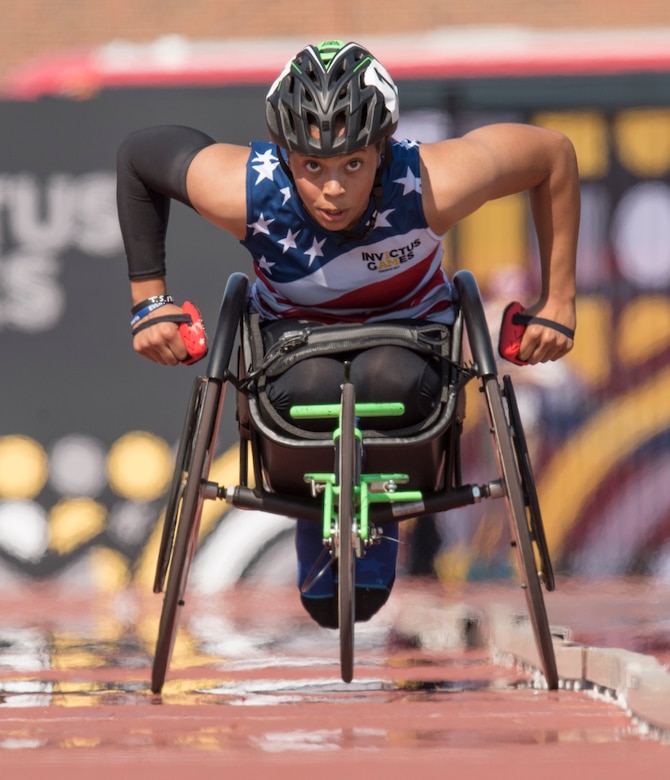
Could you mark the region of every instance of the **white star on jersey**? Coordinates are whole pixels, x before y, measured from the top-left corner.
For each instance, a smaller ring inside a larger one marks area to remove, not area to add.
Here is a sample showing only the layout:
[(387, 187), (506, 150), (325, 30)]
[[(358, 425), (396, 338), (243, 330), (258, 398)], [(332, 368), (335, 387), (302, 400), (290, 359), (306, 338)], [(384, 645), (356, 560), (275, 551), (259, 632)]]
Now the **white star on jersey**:
[(247, 226), (253, 230), (253, 235), (260, 233), (267, 235), (269, 235), (269, 225), (275, 221), (274, 218), (268, 219), (265, 218), (262, 211), (257, 221)]
[(375, 227), (379, 228), (384, 227), (393, 227), (388, 220), (388, 218), (396, 209), (389, 209), (385, 211), (377, 213), (375, 224)]
[(299, 230), (294, 233), (289, 229), (286, 238), (280, 239), (277, 243), (283, 246), (282, 253), (284, 254), (290, 249), (294, 249), (297, 247), (296, 240), (301, 231)]
[(394, 183), (398, 183), (403, 185), (403, 195), (407, 195), (417, 191), (420, 195), (422, 191), (421, 186), (421, 181), (420, 177), (415, 176), (411, 169), (408, 166), (406, 176), (394, 180)]
[(289, 186), (284, 188), (280, 189), (280, 191), (283, 196), (283, 201), (282, 205), (285, 205), (287, 202), (292, 196), (291, 190)]
[(316, 257), (322, 257), (323, 255), (322, 247), (326, 240), (325, 237), (322, 241), (317, 241), (316, 237), (314, 237), (312, 247), (305, 253), (309, 258), (309, 262), (308, 266), (311, 267)]
[(271, 275), (271, 269), (275, 264), (275, 263), (267, 261), (266, 257), (262, 255), (258, 261), (258, 265), (260, 269), (261, 269), (269, 275)]
[(273, 173), (279, 164), (278, 160), (271, 150), (268, 150), (262, 154), (257, 153), (250, 166), (258, 173), (258, 177), (255, 183), (257, 185), (265, 179), (272, 180), (273, 178)]

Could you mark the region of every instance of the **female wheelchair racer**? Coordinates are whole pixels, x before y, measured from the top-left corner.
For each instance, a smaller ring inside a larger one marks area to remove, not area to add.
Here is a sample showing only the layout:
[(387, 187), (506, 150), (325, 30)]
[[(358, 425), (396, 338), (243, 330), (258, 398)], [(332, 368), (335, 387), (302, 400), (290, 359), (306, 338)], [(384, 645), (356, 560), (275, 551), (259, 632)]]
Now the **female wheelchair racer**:
[[(566, 137), (553, 131), (520, 124), (489, 125), (459, 138), (428, 144), (393, 139), (398, 121), (398, 91), (386, 69), (361, 45), (331, 41), (307, 47), (288, 63), (268, 92), (265, 109), (270, 142), (254, 142), (248, 147), (219, 143), (197, 129), (165, 125), (137, 131), (126, 138), (118, 151), (118, 209), (131, 283), (133, 346), (138, 353), (155, 362), (172, 366), (190, 359), (180, 332), (188, 315), (166, 292), (165, 241), (171, 198), (180, 201), (240, 240), (250, 253), (255, 277), (249, 298), (268, 340), (277, 339), (298, 320), (322, 324), (426, 320), (441, 325), (453, 324), (453, 288), (442, 267), (442, 241), (449, 228), (489, 200), (524, 191), (528, 192), (541, 258), (542, 284), (538, 300), (522, 311), (529, 323), (519, 338), (517, 359), (531, 364), (558, 359), (572, 348), (575, 323), (575, 263), (579, 216), (579, 182), (574, 150)], [(406, 426), (430, 413), (439, 384), (434, 364), (401, 347), (382, 346), (349, 355), (358, 398), (378, 401), (386, 386), (377, 379), (394, 377), (389, 394), (406, 405)], [(340, 396), (342, 356), (306, 359), (272, 381), (267, 394), (281, 416), (295, 403), (330, 403)], [(357, 570), (356, 619), (367, 619), (386, 601), (395, 575), (395, 544), (372, 547), (367, 570)], [(334, 625), (333, 584), (323, 577), (313, 591), (302, 594), (303, 603), (318, 623)], [(298, 520), (296, 539), (301, 585), (322, 543), (315, 525)]]

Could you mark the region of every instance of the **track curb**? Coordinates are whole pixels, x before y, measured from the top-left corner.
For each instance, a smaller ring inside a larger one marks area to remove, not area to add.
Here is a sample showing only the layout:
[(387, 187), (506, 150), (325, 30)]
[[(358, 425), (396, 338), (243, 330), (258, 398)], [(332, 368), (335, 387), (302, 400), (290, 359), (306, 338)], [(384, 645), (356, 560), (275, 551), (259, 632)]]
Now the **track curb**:
[[(588, 689), (614, 699), (625, 708), (633, 718), (665, 738), (670, 737), (670, 672), (655, 657), (617, 648), (594, 647), (570, 642), (568, 628), (552, 628), (554, 649), (561, 688), (570, 689)], [(527, 620), (519, 619), (519, 615), (506, 607), (493, 607), (482, 617), (486, 623), (489, 642), (495, 652), (513, 659), (519, 664), (540, 670), (540, 660), (532, 632)]]
[[(670, 671), (652, 656), (617, 648), (606, 648), (575, 643), (570, 640), (571, 628), (551, 625), (560, 689), (589, 691), (603, 696), (623, 707), (638, 724), (650, 733), (664, 740), (670, 739)], [(445, 604), (438, 599), (434, 601), (410, 602), (398, 616), (393, 627), (396, 635), (427, 650), (436, 652), (488, 647), (496, 660), (502, 663), (513, 663), (532, 672), (535, 684), (541, 687), (544, 683), (539, 655), (527, 615), (507, 604), (491, 604), (485, 607), (461, 603)]]

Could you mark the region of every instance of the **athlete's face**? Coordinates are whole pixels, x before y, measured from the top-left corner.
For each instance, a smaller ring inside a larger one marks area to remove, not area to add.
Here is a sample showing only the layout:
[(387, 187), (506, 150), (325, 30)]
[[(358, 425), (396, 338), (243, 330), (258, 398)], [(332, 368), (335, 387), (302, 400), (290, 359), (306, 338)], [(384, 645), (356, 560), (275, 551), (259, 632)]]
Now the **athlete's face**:
[(298, 194), (310, 216), (321, 226), (329, 230), (349, 230), (355, 227), (367, 209), (380, 157), (377, 145), (365, 147), (353, 153), (331, 157), (315, 157), (293, 152), (289, 154), (289, 164)]

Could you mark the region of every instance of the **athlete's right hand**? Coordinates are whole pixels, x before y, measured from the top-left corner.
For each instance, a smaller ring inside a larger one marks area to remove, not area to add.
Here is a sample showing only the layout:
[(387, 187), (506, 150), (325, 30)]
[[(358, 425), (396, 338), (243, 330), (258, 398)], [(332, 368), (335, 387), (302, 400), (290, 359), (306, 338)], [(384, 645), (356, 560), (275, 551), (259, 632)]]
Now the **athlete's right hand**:
[[(176, 365), (184, 361), (189, 357), (188, 352), (180, 335), (178, 322), (159, 322), (154, 325), (145, 327), (136, 334), (133, 339), (133, 347), (137, 353), (154, 362), (164, 365)], [(138, 322), (137, 325), (143, 325), (158, 317), (163, 317), (167, 315), (183, 315), (183, 310), (175, 304), (167, 304), (157, 309)]]

